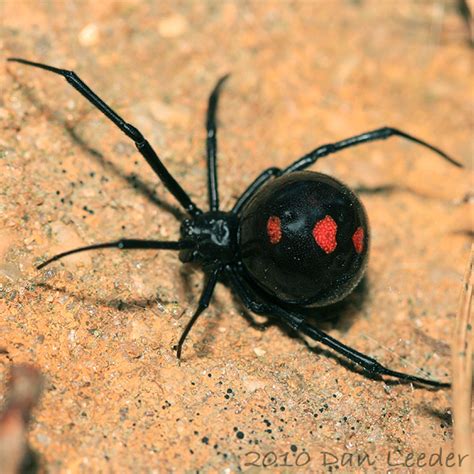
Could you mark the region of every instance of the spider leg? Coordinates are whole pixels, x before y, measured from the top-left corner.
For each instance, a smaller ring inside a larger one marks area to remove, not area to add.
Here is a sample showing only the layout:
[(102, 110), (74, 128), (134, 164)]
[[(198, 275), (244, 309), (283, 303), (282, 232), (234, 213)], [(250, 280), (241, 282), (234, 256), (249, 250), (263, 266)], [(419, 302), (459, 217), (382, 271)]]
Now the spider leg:
[(206, 121), (206, 127), (207, 133), (206, 142), (208, 177), (208, 187), (210, 211), (219, 211), (218, 181), (217, 172), (217, 135), (216, 114), (220, 91), (223, 84), (229, 76), (229, 73), (219, 79), (214, 88), (208, 100), (208, 107)]
[(43, 69), (54, 73), (63, 76), (69, 84), (73, 87), (106, 116), (126, 135), (135, 142), (136, 147), (167, 188), (190, 215), (194, 216), (201, 213), (200, 209), (195, 205), (189, 196), (172, 176), (151, 146), (138, 129), (128, 123), (122, 118), (84, 83), (75, 72), (57, 68), (47, 65), (18, 58), (7, 58), (8, 61), (15, 62)]
[(240, 211), (260, 187), (264, 184), (272, 177), (279, 176), (281, 173), (281, 169), (274, 167), (265, 170), (257, 177), (238, 199), (231, 212), (234, 214), (238, 214)]
[(181, 358), (182, 348), (186, 338), (194, 325), (196, 321), (203, 311), (208, 307), (218, 279), (219, 275), (221, 271), (221, 266), (212, 271), (204, 287), (197, 307), (193, 315), (187, 324), (181, 336), (177, 345), (177, 358), (180, 359)]
[(285, 174), (305, 169), (313, 164), (320, 158), (340, 151), (340, 150), (371, 141), (386, 139), (393, 136), (399, 136), (423, 146), (427, 147), (439, 155), (452, 164), (458, 167), (463, 167), (463, 165), (446, 154), (438, 148), (431, 145), (426, 142), (404, 132), (390, 127), (383, 127), (378, 129), (357, 135), (331, 144), (327, 144), (319, 147), (302, 157), (283, 170), (281, 174)]
[(243, 302), (248, 309), (258, 314), (263, 314), (274, 316), (293, 330), (298, 331), (327, 346), (365, 369), (369, 374), (380, 376), (385, 375), (398, 378), (399, 380), (427, 385), (440, 388), (445, 387), (450, 387), (450, 383), (442, 383), (391, 370), (382, 365), (374, 359), (362, 353), (343, 344), (320, 330), (309, 325), (304, 321), (304, 317), (298, 314), (282, 308), (270, 302), (263, 301), (257, 298), (255, 294), (251, 289), (247, 281), (241, 272), (229, 267), (226, 271), (232, 286)]
[(91, 245), (70, 250), (56, 255), (37, 266), (39, 270), (51, 263), (69, 255), (90, 250), (107, 248), (130, 249), (155, 249), (178, 250), (192, 248), (195, 244), (185, 241), (172, 242), (168, 241), (160, 241), (136, 239), (121, 239), (121, 240), (110, 242)]

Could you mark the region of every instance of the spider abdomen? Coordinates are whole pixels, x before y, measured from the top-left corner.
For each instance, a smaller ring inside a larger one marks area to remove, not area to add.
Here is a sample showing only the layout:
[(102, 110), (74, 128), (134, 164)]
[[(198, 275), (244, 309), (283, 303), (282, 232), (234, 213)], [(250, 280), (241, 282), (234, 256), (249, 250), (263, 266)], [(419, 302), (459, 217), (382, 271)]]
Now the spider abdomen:
[(240, 244), (242, 261), (251, 278), (266, 292), (284, 302), (307, 306), (321, 306), (336, 302), (350, 293), (363, 276), (367, 261), (369, 241), (369, 231), (367, 218), (363, 205), (352, 191), (342, 183), (329, 176), (313, 172), (295, 172), (276, 179), (263, 187), (249, 202), (240, 214)]

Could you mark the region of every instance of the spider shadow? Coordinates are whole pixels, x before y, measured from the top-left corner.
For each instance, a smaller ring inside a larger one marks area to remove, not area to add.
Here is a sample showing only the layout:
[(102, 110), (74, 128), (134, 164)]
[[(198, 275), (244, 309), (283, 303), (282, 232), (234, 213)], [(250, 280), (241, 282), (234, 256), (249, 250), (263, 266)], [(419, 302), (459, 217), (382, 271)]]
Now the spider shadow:
[(449, 411), (443, 411), (435, 408), (424, 403), (420, 407), (425, 414), (434, 418), (438, 418), (445, 426), (447, 428), (452, 428), (453, 424), (453, 420), (452, 415)]
[(20, 85), (23, 94), (38, 110), (46, 115), (50, 121), (61, 126), (69, 136), (72, 142), (87, 154), (100, 166), (106, 171), (120, 178), (140, 193), (150, 202), (172, 215), (179, 220), (184, 219), (185, 215), (180, 209), (160, 199), (152, 188), (134, 173), (127, 174), (111, 161), (105, 158), (103, 154), (88, 144), (77, 132), (74, 126), (67, 121), (60, 112), (52, 111), (49, 107), (42, 103), (33, 90), (21, 82), (15, 74), (10, 71), (8, 71)]
[(159, 303), (164, 304), (171, 304), (172, 302), (164, 300), (158, 296), (151, 298), (128, 299), (118, 298), (109, 299), (94, 297), (69, 291), (64, 288), (55, 286), (44, 282), (34, 283), (34, 288), (40, 288), (47, 291), (53, 291), (68, 295), (70, 297), (77, 303), (85, 303), (112, 308), (124, 313), (151, 309)]
[[(67, 295), (73, 299), (75, 303), (90, 304), (111, 308), (123, 313), (134, 313), (151, 309), (156, 308), (157, 304), (165, 305), (174, 303), (174, 301), (168, 301), (157, 296), (150, 298), (127, 299), (121, 298), (100, 298), (85, 294), (81, 294), (69, 291), (65, 287), (60, 287), (44, 282), (34, 282), (31, 288), (39, 288), (46, 291), (52, 291), (61, 293)], [(212, 353), (211, 347), (219, 324), (222, 318), (221, 315), (224, 309), (220, 300), (214, 294), (212, 306), (215, 308), (215, 317), (205, 319), (205, 327), (199, 340), (195, 342), (195, 351), (199, 357), (206, 357)], [(186, 266), (182, 266), (180, 272), (181, 279), (183, 283), (185, 298), (191, 308), (196, 305), (195, 286), (191, 280), (191, 273)]]
[[(376, 186), (366, 186), (362, 185), (354, 188), (354, 192), (358, 195), (377, 196), (377, 195), (388, 196), (399, 193), (405, 193), (416, 197), (420, 199), (441, 202), (449, 202), (444, 198), (434, 195), (426, 193), (406, 185), (396, 184), (384, 184)], [(455, 201), (452, 201), (452, 204), (463, 204), (468, 198), (465, 196)]]

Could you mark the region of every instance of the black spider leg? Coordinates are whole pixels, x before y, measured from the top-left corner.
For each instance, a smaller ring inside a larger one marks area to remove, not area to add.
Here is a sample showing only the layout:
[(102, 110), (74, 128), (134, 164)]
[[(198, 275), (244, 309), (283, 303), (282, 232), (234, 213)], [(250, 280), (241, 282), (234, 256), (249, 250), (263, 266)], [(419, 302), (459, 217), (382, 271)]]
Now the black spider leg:
[(198, 305), (193, 315), (187, 324), (181, 336), (177, 345), (177, 358), (180, 359), (181, 358), (182, 348), (186, 338), (200, 315), (208, 306), (215, 288), (219, 275), (222, 270), (221, 266), (213, 270), (210, 274), (207, 281), (204, 286)]
[(239, 198), (236, 203), (232, 208), (231, 212), (237, 215), (240, 211), (255, 193), (258, 189), (266, 183), (269, 179), (273, 177), (278, 176), (282, 173), (280, 169), (275, 167), (273, 167), (265, 170), (258, 176), (244, 192)]
[(161, 180), (165, 186), (190, 215), (194, 216), (203, 213), (193, 202), (189, 196), (172, 176), (162, 162), (147, 140), (143, 136), (140, 131), (123, 119), (84, 83), (75, 72), (57, 68), (47, 65), (18, 58), (7, 58), (8, 61), (16, 62), (31, 66), (40, 68), (54, 73), (63, 76), (69, 84), (73, 87), (106, 116), (126, 135), (135, 142), (136, 147)]
[(188, 249), (194, 247), (193, 242), (181, 241), (176, 242), (170, 241), (160, 241), (136, 239), (121, 239), (121, 240), (110, 242), (91, 245), (70, 250), (56, 255), (37, 266), (39, 270), (51, 263), (69, 255), (85, 251), (107, 248), (117, 248), (122, 250), (127, 249), (153, 249), (176, 250)]
[(207, 137), (206, 138), (207, 163), (208, 171), (208, 190), (210, 211), (219, 211), (218, 179), (217, 172), (217, 135), (216, 114), (219, 98), (220, 91), (223, 84), (229, 76), (229, 73), (219, 79), (214, 88), (209, 98), (206, 122)]
[(230, 267), (225, 269), (233, 288), (242, 300), (246, 307), (254, 313), (274, 316), (293, 330), (298, 331), (327, 346), (346, 357), (366, 370), (372, 375), (380, 376), (385, 375), (398, 378), (403, 381), (412, 382), (428, 385), (439, 388), (444, 387), (450, 387), (450, 383), (443, 383), (414, 376), (391, 370), (385, 367), (372, 358), (362, 353), (343, 344), (320, 330), (305, 323), (303, 316), (286, 310), (272, 303), (258, 300), (241, 272)]
[(424, 141), (397, 129), (388, 127), (384, 127), (348, 138), (334, 143), (321, 146), (312, 151), (296, 161), (281, 172), (285, 174), (305, 169), (313, 164), (320, 158), (339, 151), (343, 149), (371, 141), (386, 139), (392, 136), (399, 136), (426, 147), (430, 149), (445, 159), (452, 164), (458, 167), (463, 167), (463, 165), (449, 156), (439, 149), (431, 145)]

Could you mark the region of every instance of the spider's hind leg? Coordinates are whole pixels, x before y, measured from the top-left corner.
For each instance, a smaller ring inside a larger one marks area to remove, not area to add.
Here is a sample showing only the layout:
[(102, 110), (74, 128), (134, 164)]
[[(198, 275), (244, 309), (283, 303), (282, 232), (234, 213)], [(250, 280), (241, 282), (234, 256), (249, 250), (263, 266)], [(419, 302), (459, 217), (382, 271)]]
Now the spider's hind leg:
[(398, 136), (429, 149), (440, 156), (448, 162), (457, 167), (464, 167), (461, 163), (455, 160), (438, 148), (414, 136), (400, 130), (390, 127), (383, 127), (378, 129), (363, 133), (337, 142), (324, 145), (317, 148), (300, 158), (283, 170), (283, 174), (304, 170), (315, 163), (318, 159), (338, 152), (344, 149), (354, 146), (372, 141), (383, 140), (393, 136)]
[(450, 383), (443, 383), (391, 370), (385, 367), (372, 358), (362, 353), (343, 344), (322, 331), (307, 324), (302, 315), (287, 310), (271, 302), (263, 301), (257, 297), (251, 289), (244, 276), (237, 270), (229, 268), (227, 273), (231, 282), (232, 286), (242, 300), (246, 307), (253, 312), (273, 316), (295, 331), (299, 331), (312, 339), (325, 345), (362, 367), (371, 375), (380, 376), (384, 375), (397, 378), (402, 381), (426, 385), (439, 388), (450, 387)]
[(182, 350), (183, 345), (190, 331), (194, 325), (198, 318), (202, 313), (208, 306), (212, 297), (219, 276), (221, 272), (221, 268), (220, 267), (213, 270), (204, 286), (198, 305), (193, 315), (187, 324), (180, 338), (176, 347), (177, 354), (177, 358), (180, 359), (181, 358)]

